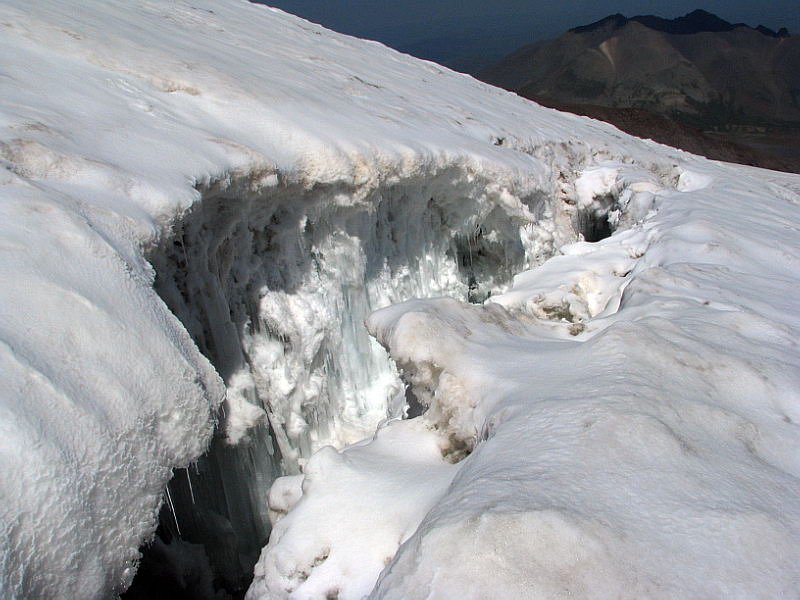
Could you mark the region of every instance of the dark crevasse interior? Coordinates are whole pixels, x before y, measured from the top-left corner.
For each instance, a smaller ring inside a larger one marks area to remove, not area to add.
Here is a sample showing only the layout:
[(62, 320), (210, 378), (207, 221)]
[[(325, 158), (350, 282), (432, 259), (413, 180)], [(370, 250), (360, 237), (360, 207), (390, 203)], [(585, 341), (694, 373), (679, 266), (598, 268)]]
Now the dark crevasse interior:
[(596, 242), (609, 237), (613, 233), (615, 228), (611, 216), (619, 210), (618, 197), (615, 193), (610, 195), (596, 197), (590, 206), (577, 209), (574, 219), (574, 227), (577, 232), (582, 235), (584, 240), (588, 242)]

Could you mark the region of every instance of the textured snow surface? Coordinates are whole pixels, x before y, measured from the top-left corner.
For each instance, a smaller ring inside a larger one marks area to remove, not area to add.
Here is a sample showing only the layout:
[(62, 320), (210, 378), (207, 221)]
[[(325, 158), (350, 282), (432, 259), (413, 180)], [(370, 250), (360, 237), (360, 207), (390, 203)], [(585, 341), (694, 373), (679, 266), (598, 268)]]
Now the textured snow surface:
[[(710, 162), (625, 135), (608, 126), (550, 111), (447, 70), (244, 1), (18, 2), (0, 4), (0, 508), (0, 596), (106, 598), (131, 583), (141, 543), (152, 535), (171, 469), (187, 466), (206, 450), (219, 417), (223, 443), (261, 454), (254, 458), (291, 475), (272, 485), (264, 472), (233, 484), (250, 502), (256, 529), (266, 527), (267, 504), (277, 525), (256, 569), (250, 597), (399, 597), (787, 597), (797, 593), (800, 558), (798, 299), (799, 177)], [(396, 363), (424, 415), (400, 421), (403, 398)], [(360, 321), (377, 308), (366, 324), (393, 359), (369, 339)], [(582, 243), (605, 228), (618, 231), (599, 243)], [(527, 269), (504, 294), (513, 271)], [(418, 296), (440, 298), (387, 305)]]
[[(456, 419), (462, 432), (470, 422), (477, 437), (474, 452), (460, 464), (452, 485), (382, 574), (375, 597), (793, 597), (797, 589), (800, 447), (797, 437), (799, 367), (796, 352), (796, 300), (787, 298), (784, 289), (797, 267), (795, 208), (740, 185), (727, 185), (741, 194), (741, 202), (709, 193), (692, 195), (665, 194), (658, 215), (644, 225), (615, 235), (583, 254), (558, 257), (540, 269), (518, 278), (519, 290), (497, 299), (509, 312), (498, 312), (495, 307), (456, 307), (442, 301), (416, 302), (375, 313), (370, 322), (377, 335), (410, 370), (436, 364), (440, 383), (447, 374), (449, 388), (433, 403), (448, 405), (446, 428)], [(570, 324), (546, 325), (537, 318), (554, 265), (571, 261), (579, 299), (595, 293), (607, 298), (611, 309), (584, 320), (578, 335)], [(448, 389), (468, 389), (471, 401), (452, 402)], [(521, 301), (528, 289), (536, 301)], [(621, 295), (609, 293), (614, 281)]]

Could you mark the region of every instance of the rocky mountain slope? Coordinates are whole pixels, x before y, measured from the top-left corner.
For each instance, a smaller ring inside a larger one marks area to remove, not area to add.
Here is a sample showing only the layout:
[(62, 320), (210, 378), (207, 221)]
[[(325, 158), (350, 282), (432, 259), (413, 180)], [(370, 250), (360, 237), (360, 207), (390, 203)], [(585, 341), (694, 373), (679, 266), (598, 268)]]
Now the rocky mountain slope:
[[(789, 170), (800, 167), (800, 154), (768, 148), (772, 144), (784, 149), (788, 142), (772, 134), (797, 132), (800, 141), (800, 38), (792, 37), (784, 29), (776, 32), (763, 27), (752, 28), (742, 24), (732, 24), (700, 10), (673, 21), (651, 16), (628, 18), (616, 14), (586, 26), (576, 28), (556, 39), (524, 47), (480, 74), (481, 79), (549, 105), (572, 106), (583, 114), (606, 119), (637, 135), (642, 135), (630, 122), (642, 121), (642, 113), (604, 112), (590, 107), (643, 110), (717, 136), (705, 139), (684, 129), (679, 135), (653, 122), (651, 138), (694, 151), (704, 147), (707, 156), (729, 160), (749, 155), (740, 161)], [(750, 152), (725, 146), (747, 146)], [(680, 138), (694, 138), (690, 145)], [(714, 144), (721, 136), (726, 144)]]

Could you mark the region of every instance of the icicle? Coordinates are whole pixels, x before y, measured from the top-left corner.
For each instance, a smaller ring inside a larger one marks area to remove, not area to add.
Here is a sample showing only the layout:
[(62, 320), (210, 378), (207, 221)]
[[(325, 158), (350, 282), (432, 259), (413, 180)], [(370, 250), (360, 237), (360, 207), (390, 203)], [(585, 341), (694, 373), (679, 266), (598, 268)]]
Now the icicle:
[(172, 512), (178, 535), (179, 539), (181, 537), (181, 533), (174, 507), (174, 506), (168, 484), (166, 487), (166, 492), (167, 502), (171, 512)]
[(192, 502), (193, 506), (195, 503), (195, 499), (194, 497), (190, 474), (189, 472), (189, 468), (187, 466), (186, 471), (186, 475), (189, 489)]
[(181, 239), (181, 246), (184, 256), (186, 267), (187, 274), (189, 271), (189, 262), (188, 255), (186, 249), (185, 235), (183, 235)]

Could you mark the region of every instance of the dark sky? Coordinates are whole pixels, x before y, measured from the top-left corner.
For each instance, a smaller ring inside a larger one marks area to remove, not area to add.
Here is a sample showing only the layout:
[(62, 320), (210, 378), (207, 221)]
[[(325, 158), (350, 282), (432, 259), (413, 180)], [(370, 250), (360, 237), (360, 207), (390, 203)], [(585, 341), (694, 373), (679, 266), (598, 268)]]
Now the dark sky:
[(743, 22), (752, 26), (762, 24), (775, 30), (785, 26), (792, 32), (800, 33), (800, 2), (796, 0), (621, 0), (617, 1), (599, 0), (393, 0), (256, 0), (282, 9), (341, 32), (377, 40), (409, 53), (438, 61), (463, 70), (473, 70), (506, 54), (527, 43), (557, 36), (572, 27), (589, 23), (618, 12), (628, 16), (651, 14), (670, 18), (680, 16), (698, 8), (711, 12), (730, 22)]

